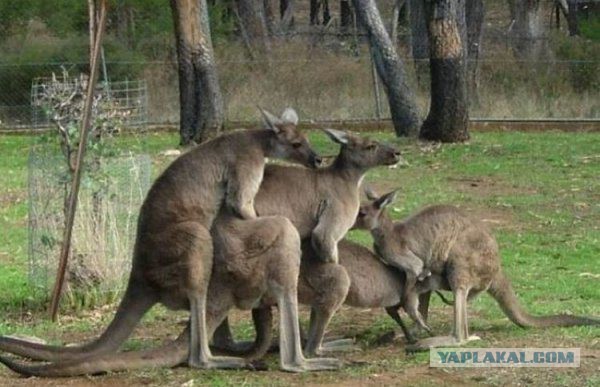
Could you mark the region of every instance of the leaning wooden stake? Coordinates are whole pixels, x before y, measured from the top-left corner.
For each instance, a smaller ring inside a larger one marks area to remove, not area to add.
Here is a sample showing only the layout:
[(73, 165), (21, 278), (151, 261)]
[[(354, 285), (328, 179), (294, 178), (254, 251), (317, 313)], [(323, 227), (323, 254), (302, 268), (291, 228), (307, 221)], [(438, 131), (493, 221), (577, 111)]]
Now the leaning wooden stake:
[(64, 283), (71, 243), (72, 231), (77, 203), (81, 178), (82, 164), (84, 158), (90, 124), (92, 106), (95, 86), (98, 78), (99, 58), (101, 45), (105, 27), (106, 15), (107, 11), (106, 0), (102, 0), (100, 6), (100, 17), (95, 36), (90, 67), (90, 75), (82, 118), (80, 133), (80, 139), (71, 189), (69, 197), (67, 216), (56, 278), (51, 301), (50, 314), (52, 321), (56, 321), (58, 307)]

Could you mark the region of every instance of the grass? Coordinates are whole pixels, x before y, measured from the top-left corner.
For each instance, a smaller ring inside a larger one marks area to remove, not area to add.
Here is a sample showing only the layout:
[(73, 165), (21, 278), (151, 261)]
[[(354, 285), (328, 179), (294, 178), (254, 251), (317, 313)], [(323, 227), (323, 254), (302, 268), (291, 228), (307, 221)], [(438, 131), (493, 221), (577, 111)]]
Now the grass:
[[(373, 133), (374, 137), (395, 142), (401, 149), (408, 165), (394, 169), (380, 168), (370, 172), (366, 180), (380, 191), (399, 188), (401, 193), (391, 209), (394, 218), (401, 218), (428, 204), (451, 203), (461, 206), (482, 219), (492, 227), (501, 247), (503, 264), (523, 304), (532, 312), (538, 314), (563, 312), (600, 316), (599, 289), (600, 221), (600, 136), (593, 133), (475, 133), (469, 144), (434, 147), (408, 140), (397, 140), (387, 133)], [(489, 296), (481, 296), (470, 305), (470, 324), (473, 331), (484, 339), (473, 346), (520, 347), (581, 347), (584, 355), (580, 369), (534, 369), (450, 370), (428, 369), (428, 355), (407, 356), (404, 352), (402, 339), (386, 344), (378, 344), (379, 338), (395, 326), (380, 310), (362, 310), (343, 308), (334, 318), (329, 331), (356, 338), (363, 351), (339, 355), (347, 364), (338, 372), (292, 375), (279, 372), (164, 370), (146, 370), (93, 378), (100, 383), (180, 385), (191, 380), (197, 383), (216, 385), (251, 384), (388, 384), (407, 383), (411, 385), (452, 384), (504, 384), (597, 385), (600, 347), (598, 328), (584, 327), (523, 330), (510, 323)], [(29, 138), (20, 136), (1, 136), (0, 142), (0, 257), (0, 334), (19, 333), (37, 335), (56, 343), (83, 340), (102, 330), (111, 318), (114, 305), (75, 314), (65, 313), (59, 325), (48, 324), (40, 307), (46, 300), (32, 299), (27, 279), (27, 157)], [(177, 324), (185, 319), (185, 313), (172, 314), (157, 307), (145, 320), (135, 336), (126, 346), (131, 349), (153, 346), (182, 329)], [(161, 151), (177, 143), (176, 134), (151, 134), (145, 143), (157, 172), (171, 160), (160, 155)], [(451, 310), (434, 299), (431, 323), (435, 332), (444, 333), (450, 331)], [(236, 336), (245, 338), (253, 335), (246, 313), (235, 312)], [(337, 148), (320, 133), (311, 133), (311, 141), (322, 154), (334, 154)], [(370, 245), (370, 237), (361, 232), (351, 232), (350, 238)], [(0, 382), (4, 377), (11, 385), (16, 379), (7, 371), (0, 368)], [(277, 359), (270, 355), (268, 362), (273, 370), (277, 370)]]

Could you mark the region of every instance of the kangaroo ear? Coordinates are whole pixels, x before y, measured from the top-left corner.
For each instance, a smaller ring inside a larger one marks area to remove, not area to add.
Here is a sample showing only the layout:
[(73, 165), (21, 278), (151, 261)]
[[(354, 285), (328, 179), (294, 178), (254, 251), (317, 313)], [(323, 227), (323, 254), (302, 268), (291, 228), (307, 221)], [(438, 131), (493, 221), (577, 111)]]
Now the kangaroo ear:
[(398, 191), (394, 189), (394, 191), (388, 193), (384, 195), (375, 201), (375, 207), (381, 209), (385, 208), (387, 206), (395, 200)]
[(373, 190), (371, 186), (366, 185), (364, 188), (364, 191), (366, 196), (368, 200), (373, 201), (377, 200), (379, 197), (379, 195)]
[(323, 130), (330, 138), (333, 141), (343, 145), (348, 144), (349, 140), (349, 136), (346, 132), (327, 128), (329, 129), (323, 129)]
[(297, 125), (299, 120), (298, 116), (296, 112), (293, 108), (289, 107), (283, 111), (283, 112), (280, 118), (284, 123), (289, 123), (295, 125)]
[(278, 126), (282, 123), (280, 118), (277, 117), (271, 113), (259, 107), (259, 109), (263, 117), (264, 125), (265, 123), (265, 128), (268, 129), (272, 130), (277, 134), (281, 132), (281, 128)]

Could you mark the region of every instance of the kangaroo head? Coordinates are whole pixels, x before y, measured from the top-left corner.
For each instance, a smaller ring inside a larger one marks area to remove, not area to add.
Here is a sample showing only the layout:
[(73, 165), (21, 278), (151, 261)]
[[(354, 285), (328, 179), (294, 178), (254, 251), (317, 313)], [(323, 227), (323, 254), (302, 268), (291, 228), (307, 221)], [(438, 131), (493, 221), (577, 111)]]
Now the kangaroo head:
[(372, 230), (380, 226), (382, 218), (387, 216), (385, 209), (388, 205), (394, 201), (397, 193), (397, 189), (382, 196), (378, 196), (371, 190), (368, 187), (365, 192), (369, 201), (361, 204), (353, 229), (359, 229)]
[(275, 135), (271, 140), (268, 149), (267, 156), (277, 158), (286, 159), (313, 168), (320, 166), (322, 159), (311, 147), (306, 135), (297, 129), (298, 118), (297, 114), (293, 108), (286, 108), (280, 117), (277, 117), (265, 110), (261, 109), (266, 128), (273, 131)]
[(356, 168), (364, 170), (378, 166), (389, 165), (393, 165), (400, 161), (400, 152), (396, 147), (363, 137), (357, 136), (347, 132), (333, 129), (324, 129), (324, 132), (334, 141), (341, 145), (340, 151), (337, 158), (337, 162), (344, 168)]

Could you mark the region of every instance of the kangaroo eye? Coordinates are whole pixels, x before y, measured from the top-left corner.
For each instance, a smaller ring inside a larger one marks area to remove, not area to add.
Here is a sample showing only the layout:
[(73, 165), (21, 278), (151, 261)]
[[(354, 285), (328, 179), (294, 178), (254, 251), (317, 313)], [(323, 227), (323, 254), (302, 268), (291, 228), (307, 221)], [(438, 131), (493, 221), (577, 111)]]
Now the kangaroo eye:
[(293, 148), (300, 148), (302, 145), (302, 143), (298, 142), (294, 142), (296, 143), (292, 143)]
[(365, 211), (361, 209), (360, 211), (359, 209), (359, 212), (358, 216), (361, 217), (362, 217), (366, 216), (366, 212)]
[(369, 150), (373, 150), (377, 148), (377, 145), (375, 144), (371, 144), (367, 145), (366, 149)]

